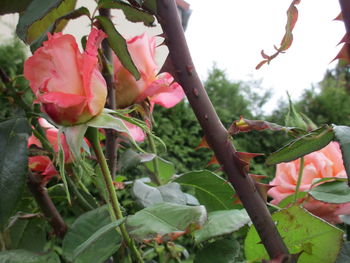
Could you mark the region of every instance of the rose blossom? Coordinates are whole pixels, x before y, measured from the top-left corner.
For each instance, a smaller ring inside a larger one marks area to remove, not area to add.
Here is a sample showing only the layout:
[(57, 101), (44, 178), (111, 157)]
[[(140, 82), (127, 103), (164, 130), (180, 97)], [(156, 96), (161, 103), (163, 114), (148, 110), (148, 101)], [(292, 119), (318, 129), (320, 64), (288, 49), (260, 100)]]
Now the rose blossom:
[[(47, 183), (53, 176), (58, 174), (58, 173), (50, 158), (47, 156), (39, 155), (37, 156), (29, 157), (29, 169), (34, 172), (40, 173), (43, 177), (43, 184)], [(58, 141), (58, 129), (50, 124), (43, 118), (39, 118), (39, 124), (44, 128), (46, 136), (56, 154), (59, 150)], [(71, 163), (73, 160), (72, 156), (70, 152), (69, 147), (63, 134), (62, 133), (60, 139), (64, 153), (65, 163)], [(28, 147), (34, 145), (38, 147), (42, 147), (41, 142), (33, 135), (31, 135), (28, 140)]]
[[(158, 69), (155, 59), (156, 43), (155, 37), (150, 37), (145, 33), (127, 41), (128, 50), (136, 67), (139, 71), (141, 76), (139, 80), (136, 80), (132, 74), (125, 68), (122, 65), (118, 58), (114, 55), (114, 72), (116, 84), (116, 100), (118, 108), (122, 108), (127, 107), (135, 103), (139, 103), (148, 98), (151, 104), (151, 112), (155, 103), (166, 108), (173, 107), (183, 99), (185, 95), (180, 85), (174, 81), (173, 77), (168, 73), (164, 73), (157, 75)], [(141, 129), (131, 124), (125, 123), (134, 139), (139, 142), (144, 140), (145, 136)]]
[(124, 68), (119, 60), (115, 55), (114, 60), (114, 71), (116, 83), (116, 99), (118, 107), (121, 108), (129, 106), (134, 103), (138, 103), (144, 100), (148, 97), (152, 104), (158, 104), (164, 107), (169, 108), (174, 106), (184, 98), (184, 93), (180, 85), (174, 81), (173, 77), (168, 73), (163, 73), (157, 76), (158, 68), (155, 60), (156, 44), (155, 37), (150, 37), (145, 33), (127, 41), (128, 50), (135, 65), (140, 73), (141, 77), (138, 81), (134, 77), (126, 68)]
[[(329, 177), (346, 178), (346, 174), (339, 145), (337, 142), (332, 142), (322, 149), (304, 156), (304, 166), (301, 184), (299, 190), (304, 192), (313, 187), (312, 184), (315, 180)], [(288, 196), (293, 195), (295, 192), (300, 166), (300, 159), (286, 163), (281, 163), (277, 165), (275, 178), (269, 184), (275, 186), (269, 190), (268, 194), (273, 197), (272, 204), (277, 204)], [(342, 204), (333, 204), (321, 202), (316, 200), (309, 196), (303, 203), (303, 207), (310, 211), (312, 213), (326, 220), (331, 223), (341, 223), (340, 214), (350, 214), (350, 203)]]
[(24, 75), (30, 81), (30, 86), (37, 98), (37, 101), (42, 104), (42, 110), (47, 113), (56, 124), (68, 126), (86, 122), (101, 112), (105, 104), (107, 93), (106, 83), (98, 68), (97, 50), (100, 43), (106, 36), (102, 31), (93, 28), (88, 38), (86, 49), (82, 54), (79, 50), (78, 46), (73, 36), (68, 34), (56, 33), (53, 35), (48, 34), (48, 40), (24, 63)]

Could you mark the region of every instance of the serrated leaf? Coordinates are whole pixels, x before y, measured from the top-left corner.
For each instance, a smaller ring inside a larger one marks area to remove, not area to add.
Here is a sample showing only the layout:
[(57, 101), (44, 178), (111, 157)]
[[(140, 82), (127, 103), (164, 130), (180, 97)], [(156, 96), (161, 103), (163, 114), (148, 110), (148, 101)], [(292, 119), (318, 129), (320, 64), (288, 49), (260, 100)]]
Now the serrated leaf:
[(335, 138), (339, 143), (342, 154), (344, 166), (347, 174), (348, 180), (350, 183), (350, 127), (346, 126), (341, 126), (333, 125), (334, 135), (335, 133)]
[(27, 121), (25, 118), (17, 118), (1, 122), (0, 125), (0, 230), (5, 227), (17, 204), (20, 199), (25, 182), (26, 174), (28, 170), (27, 140), (31, 131)]
[[(77, 0), (33, 0), (27, 8), (24, 13), (20, 15), (19, 21), (17, 25), (16, 32), (20, 39), (29, 44), (38, 38), (54, 23), (56, 19), (70, 12), (74, 9)], [(60, 31), (64, 27), (65, 23), (60, 24)]]
[(112, 224), (107, 207), (104, 206), (81, 215), (73, 224), (67, 233), (63, 241), (63, 256), (69, 261), (74, 261), (74, 263), (96, 263), (103, 262), (118, 250), (122, 239), (119, 233), (115, 229), (115, 224), (120, 224), (121, 222), (117, 221)]
[(245, 210), (240, 210), (236, 209), (234, 210), (227, 210), (210, 212), (208, 215), (208, 219), (201, 229), (196, 231), (194, 235), (196, 243), (198, 243), (220, 236), (231, 233), (239, 229), (250, 222), (250, 218)]
[(4, 15), (5, 14), (21, 12), (25, 10), (32, 0), (23, 0), (19, 1), (7, 0), (3, 0), (1, 1), (0, 2), (0, 15)]
[[(298, 263), (333, 263), (335, 260), (341, 248), (343, 241), (343, 232), (339, 229), (314, 216), (302, 208), (295, 206), (281, 210), (272, 215), (272, 217), (288, 249), (291, 254), (296, 254), (303, 251), (299, 258)], [(244, 246), (246, 259), (253, 262), (257, 261), (259, 262), (263, 259), (269, 259), (268, 255), (254, 227), (252, 226), (247, 235)]]
[(228, 210), (237, 208), (238, 206), (234, 204), (235, 200), (234, 198), (235, 192), (232, 186), (228, 183), (222, 178), (211, 172), (207, 170), (203, 170), (201, 171), (197, 171), (186, 173), (174, 180), (182, 186), (188, 187), (192, 187), (196, 190), (194, 195), (203, 206), (204, 204), (208, 212), (219, 210)]
[(134, 76), (136, 80), (140, 80), (140, 74), (132, 59), (128, 50), (126, 41), (118, 31), (116, 30), (112, 21), (105, 17), (101, 16), (98, 16), (94, 18), (97, 19), (101, 25), (104, 31), (108, 36), (107, 40), (110, 46), (119, 59), (122, 65)]
[(125, 2), (116, 0), (103, 0), (99, 1), (99, 8), (104, 8), (121, 9), (123, 12), (126, 18), (127, 19), (132, 22), (143, 22), (145, 26), (154, 26), (155, 19), (153, 15), (143, 10), (134, 7)]
[(28, 251), (20, 249), (16, 250), (11, 250), (0, 252), (0, 262), (7, 263), (24, 263), (22, 262), (29, 263), (59, 263), (61, 262), (58, 255), (56, 254), (57, 253), (51, 252), (47, 254), (38, 254)]
[(167, 203), (161, 203), (146, 208), (127, 218), (126, 226), (131, 237), (141, 241), (146, 240), (150, 240), (156, 238), (161, 238), (172, 233), (184, 234), (191, 225), (201, 226), (205, 221), (207, 216), (205, 206), (189, 206)]
[[(162, 184), (164, 184), (168, 182), (175, 173), (175, 169), (174, 164), (159, 157), (160, 156), (155, 156), (154, 158), (157, 158), (158, 162), (158, 168), (159, 178)], [(145, 162), (146, 167), (153, 173), (155, 172), (153, 159), (151, 161)]]
[(294, 160), (310, 153), (321, 149), (331, 142), (334, 137), (334, 132), (332, 128), (327, 125), (322, 126), (322, 127), (315, 130), (311, 131), (307, 134), (295, 140), (291, 141), (291, 142), (269, 156), (266, 161), (267, 164), (275, 164), (283, 162), (288, 162)]
[(205, 246), (198, 251), (195, 256), (194, 263), (233, 263), (237, 262), (236, 258), (239, 254), (240, 248), (240, 244), (235, 240), (223, 239), (209, 244)]
[(65, 24), (65, 21), (78, 18), (84, 15), (90, 17), (90, 13), (88, 9), (85, 7), (81, 7), (68, 13), (56, 19), (52, 24), (48, 26), (46, 30), (42, 32), (42, 34), (31, 43), (30, 48), (32, 53), (42, 45), (42, 43), (48, 39), (47, 34), (49, 32), (52, 34), (59, 31), (63, 29), (63, 25)]
[(333, 181), (331, 182), (326, 182), (319, 185), (313, 188), (309, 191), (309, 193), (314, 199), (328, 203), (339, 204), (350, 202), (350, 189), (346, 182), (338, 181)]
[(136, 180), (133, 185), (132, 190), (133, 195), (135, 196), (137, 201), (140, 205), (144, 207), (148, 207), (160, 203), (168, 202), (170, 203), (186, 205), (187, 203), (187, 198), (186, 194), (182, 192), (179, 183), (170, 183), (157, 187), (153, 187), (148, 185), (144, 183), (140, 180)]

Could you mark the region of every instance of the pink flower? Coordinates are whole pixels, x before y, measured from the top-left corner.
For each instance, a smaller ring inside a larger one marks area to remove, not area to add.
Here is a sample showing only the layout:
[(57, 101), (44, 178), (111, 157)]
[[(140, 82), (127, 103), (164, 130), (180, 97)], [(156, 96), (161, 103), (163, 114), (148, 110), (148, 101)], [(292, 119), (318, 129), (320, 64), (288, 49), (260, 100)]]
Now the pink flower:
[(163, 73), (157, 76), (158, 68), (155, 59), (156, 42), (154, 37), (151, 38), (145, 33), (127, 41), (128, 50), (133, 60), (141, 75), (140, 79), (136, 80), (130, 72), (124, 67), (116, 56), (114, 58), (114, 69), (116, 84), (116, 100), (119, 108), (123, 108), (131, 105), (135, 103), (140, 103), (148, 97), (152, 105), (157, 104), (167, 108), (173, 107), (183, 99), (185, 95), (180, 85), (174, 81), (173, 77), (168, 73)]
[[(315, 180), (328, 177), (346, 178), (346, 174), (339, 145), (337, 142), (332, 142), (320, 150), (309, 154), (304, 157), (304, 167), (300, 191), (307, 191), (313, 187), (312, 184)], [(288, 196), (293, 195), (295, 191), (300, 165), (300, 159), (291, 162), (278, 164), (277, 166), (275, 178), (269, 183), (274, 186), (267, 192), (273, 199), (270, 203), (277, 204)], [(332, 223), (341, 223), (340, 214), (350, 214), (350, 203), (340, 204), (340, 205), (325, 203), (309, 197), (304, 201), (303, 206), (312, 213)]]
[[(185, 95), (180, 85), (174, 81), (173, 77), (168, 73), (164, 73), (157, 75), (158, 69), (155, 59), (156, 42), (154, 37), (148, 37), (148, 35), (144, 33), (127, 41), (128, 50), (133, 60), (141, 75), (140, 79), (136, 80), (130, 72), (124, 67), (116, 56), (114, 58), (114, 70), (116, 85), (116, 101), (119, 108), (127, 107), (135, 103), (139, 103), (148, 98), (151, 104), (151, 112), (155, 103), (166, 108), (173, 107), (183, 99)], [(142, 142), (146, 136), (140, 128), (129, 123), (125, 122), (130, 132), (131, 136), (138, 142)]]
[(98, 68), (97, 50), (100, 43), (106, 36), (102, 31), (93, 28), (88, 39), (85, 52), (81, 53), (78, 48), (75, 38), (71, 35), (59, 33), (52, 35), (48, 35), (49, 39), (24, 63), (24, 75), (30, 81), (30, 86), (37, 98), (37, 101), (42, 104), (42, 110), (48, 114), (53, 121), (60, 125), (73, 125), (86, 122), (101, 112), (105, 104), (107, 93), (106, 83)]
[[(29, 169), (34, 172), (39, 173), (43, 176), (43, 185), (47, 182), (54, 176), (58, 174), (57, 170), (49, 157), (42, 155), (37, 156), (29, 157)], [(53, 149), (56, 153), (59, 151), (58, 140), (58, 129), (50, 124), (43, 118), (39, 118), (39, 123), (45, 130), (46, 136)], [(64, 153), (65, 159), (65, 163), (72, 163), (73, 159), (64, 135), (61, 133), (61, 141)], [(42, 147), (42, 145), (38, 138), (37, 139), (34, 135), (30, 135), (28, 142), (28, 147), (34, 145), (38, 147)]]

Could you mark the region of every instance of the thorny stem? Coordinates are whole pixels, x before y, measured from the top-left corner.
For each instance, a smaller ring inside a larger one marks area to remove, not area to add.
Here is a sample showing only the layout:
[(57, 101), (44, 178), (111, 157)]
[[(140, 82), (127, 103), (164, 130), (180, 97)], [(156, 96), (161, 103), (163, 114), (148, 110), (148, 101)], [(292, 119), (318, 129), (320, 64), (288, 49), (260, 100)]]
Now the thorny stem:
[(297, 199), (301, 183), (302, 179), (303, 172), (304, 168), (304, 157), (301, 157), (300, 160), (300, 165), (299, 169), (297, 182), (295, 191), (294, 196), (294, 203), (298, 202), (297, 201)]
[(42, 211), (44, 215), (48, 220), (49, 223), (52, 227), (55, 233), (58, 237), (62, 239), (67, 231), (67, 227), (63, 219), (58, 211), (55, 206), (47, 192), (47, 189), (42, 185), (40, 180), (33, 174), (29, 172), (28, 175), (28, 179), (27, 184), (29, 189), (33, 195), (38, 205)]
[(156, 155), (155, 156), (152, 161), (153, 162), (154, 172), (155, 173), (152, 173), (150, 177), (152, 181), (153, 182), (159, 186), (160, 184), (161, 186), (160, 177), (159, 168), (159, 164), (157, 156), (157, 151), (155, 143), (153, 138), (151, 135), (147, 134), (147, 136), (151, 150), (152, 153)]
[[(121, 209), (118, 199), (110, 172), (98, 138), (98, 132), (97, 128), (93, 128), (89, 127), (87, 131), (86, 136), (90, 142), (94, 151), (102, 172), (103, 177), (107, 190), (109, 198), (109, 201), (111, 204), (114, 218), (117, 220), (124, 218)], [(137, 262), (144, 262), (142, 258), (140, 253), (136, 247), (134, 241), (130, 237), (127, 231), (124, 222), (119, 227), (124, 240), (130, 249), (134, 257)]]
[[(102, 73), (106, 81), (108, 92), (107, 107), (111, 109), (116, 109), (115, 86), (113, 71), (113, 52), (108, 43), (106, 39), (102, 43), (102, 49), (104, 57), (107, 63), (104, 65)], [(113, 178), (115, 176), (117, 168), (117, 146), (116, 137), (117, 135), (115, 131), (111, 129), (106, 129), (106, 155), (108, 162), (109, 169), (111, 173)], [(99, 11), (100, 15), (110, 19), (111, 16), (110, 9), (105, 9), (101, 8)]]
[(219, 119), (205, 90), (195, 70), (187, 45), (174, 0), (157, 0), (157, 19), (161, 25), (165, 36), (165, 42), (169, 49), (169, 54), (173, 63), (178, 79), (199, 122), (203, 130), (208, 143), (219, 161), (247, 211), (271, 259), (276, 259), (289, 253), (287, 248), (278, 232), (265, 203), (261, 197), (252, 180), (239, 162), (236, 151), (230, 139), (226, 130)]

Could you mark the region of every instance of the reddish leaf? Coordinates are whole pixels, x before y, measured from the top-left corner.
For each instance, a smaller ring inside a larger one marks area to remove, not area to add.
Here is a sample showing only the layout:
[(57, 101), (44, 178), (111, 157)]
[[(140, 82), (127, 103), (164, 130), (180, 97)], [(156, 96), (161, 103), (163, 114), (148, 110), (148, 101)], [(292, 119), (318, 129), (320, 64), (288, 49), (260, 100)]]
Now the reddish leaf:
[(262, 61), (257, 65), (255, 69), (257, 70), (261, 68), (264, 64), (268, 62), (270, 60), (264, 60)]
[(294, 28), (298, 18), (298, 10), (296, 7), (300, 2), (302, 0), (293, 0), (287, 11), (287, 22), (285, 28), (285, 34), (283, 37), (279, 48), (275, 47), (276, 51), (273, 55), (267, 55), (263, 52), (261, 52), (262, 57), (267, 60), (265, 60), (261, 61), (256, 67), (256, 69), (258, 69), (266, 63), (269, 63), (278, 55), (289, 48), (290, 48), (291, 45), (293, 41), (293, 37), (292, 32)]
[(257, 131), (265, 130), (278, 131), (284, 131), (294, 136), (299, 136), (305, 134), (305, 133), (306, 132), (301, 129), (293, 127), (287, 127), (265, 121), (259, 120), (251, 120), (245, 119), (241, 116), (239, 120), (234, 121), (228, 130), (229, 134), (233, 136), (238, 133), (241, 132), (249, 132), (254, 130)]

